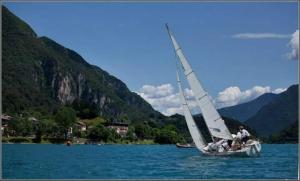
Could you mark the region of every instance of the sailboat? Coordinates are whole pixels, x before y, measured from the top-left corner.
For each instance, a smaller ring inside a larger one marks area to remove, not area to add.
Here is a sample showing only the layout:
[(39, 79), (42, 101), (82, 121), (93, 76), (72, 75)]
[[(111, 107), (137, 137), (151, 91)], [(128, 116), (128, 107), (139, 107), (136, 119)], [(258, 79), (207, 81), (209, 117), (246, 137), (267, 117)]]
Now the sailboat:
[[(167, 31), (174, 47), (177, 56), (182, 66), (183, 71), (189, 85), (194, 94), (196, 101), (197, 105), (200, 109), (210, 135), (212, 139), (233, 140), (233, 137), (226, 125), (224, 121), (217, 111), (212, 102), (207, 92), (203, 88), (195, 73), (190, 65), (188, 61), (185, 57), (181, 48), (175, 39), (167, 24), (166, 25)], [(193, 117), (184, 94), (178, 72), (178, 70), (176, 70), (177, 80), (183, 110), (188, 129), (194, 142), (196, 146), (199, 151), (206, 155), (229, 156), (259, 156), (261, 149), (261, 143), (257, 140), (248, 140), (246, 144), (242, 148), (237, 150), (217, 151), (213, 151), (206, 149), (209, 144), (208, 144), (198, 128)]]

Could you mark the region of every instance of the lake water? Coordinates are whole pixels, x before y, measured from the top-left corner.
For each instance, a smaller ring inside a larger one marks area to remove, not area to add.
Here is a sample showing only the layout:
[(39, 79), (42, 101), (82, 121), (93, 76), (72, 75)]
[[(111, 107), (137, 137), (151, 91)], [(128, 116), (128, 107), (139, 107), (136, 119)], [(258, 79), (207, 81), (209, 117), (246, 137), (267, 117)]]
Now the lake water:
[(275, 145), (263, 144), (262, 149), (261, 156), (257, 158), (243, 158), (204, 156), (195, 148), (186, 149), (178, 148), (174, 145), (73, 145), (69, 147), (64, 145), (42, 144), (2, 144), (3, 152), (2, 158), (3, 178), (16, 179), (20, 178), (27, 179), (41, 179), (45, 178), (58, 179), (70, 179), (74, 178), (83, 179), (164, 179), (210, 179), (221, 178), (236, 179), (240, 178), (249, 179), (261, 178), (268, 179), (281, 179), (285, 178), (290, 179), (296, 179), (298, 176), (298, 145), (294, 144)]

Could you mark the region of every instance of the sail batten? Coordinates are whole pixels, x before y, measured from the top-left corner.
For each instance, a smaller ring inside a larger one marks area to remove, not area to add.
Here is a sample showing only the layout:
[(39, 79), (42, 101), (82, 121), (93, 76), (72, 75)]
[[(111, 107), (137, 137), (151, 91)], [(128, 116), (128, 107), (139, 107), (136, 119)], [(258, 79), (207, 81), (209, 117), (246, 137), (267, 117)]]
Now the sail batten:
[(211, 135), (215, 137), (226, 139), (232, 139), (232, 136), (225, 124), (224, 121), (219, 114), (215, 108), (207, 93), (203, 88), (201, 84), (184, 55), (182, 50), (179, 45), (170, 31), (168, 27), (167, 28), (168, 32), (176, 53), (184, 71), (184, 73), (189, 84), (195, 96), (197, 104), (199, 107), (201, 111), (207, 126)]

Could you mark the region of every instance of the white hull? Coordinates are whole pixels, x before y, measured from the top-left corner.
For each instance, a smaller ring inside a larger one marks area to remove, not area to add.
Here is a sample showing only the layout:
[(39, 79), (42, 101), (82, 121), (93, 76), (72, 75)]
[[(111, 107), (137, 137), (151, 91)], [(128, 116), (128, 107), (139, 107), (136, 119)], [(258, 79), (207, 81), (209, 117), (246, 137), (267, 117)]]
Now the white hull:
[(261, 148), (261, 144), (257, 141), (254, 141), (250, 144), (246, 144), (242, 149), (234, 151), (215, 152), (210, 152), (202, 150), (200, 150), (204, 155), (213, 156), (229, 156), (246, 157), (256, 157), (260, 155)]

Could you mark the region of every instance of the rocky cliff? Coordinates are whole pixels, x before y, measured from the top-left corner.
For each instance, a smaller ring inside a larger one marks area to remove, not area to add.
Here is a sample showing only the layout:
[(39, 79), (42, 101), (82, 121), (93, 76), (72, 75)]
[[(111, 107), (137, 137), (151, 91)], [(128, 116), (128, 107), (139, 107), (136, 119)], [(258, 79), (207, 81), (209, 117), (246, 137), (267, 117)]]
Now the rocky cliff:
[(100, 68), (89, 64), (78, 54), (74, 51), (64, 47), (56, 42), (46, 37), (40, 37), (33, 31), (29, 25), (14, 15), (6, 8), (2, 6), (2, 18), (3, 22), (2, 26), (3, 54), (2, 67), (3, 73), (3, 88), (2, 92), (3, 102), (3, 112), (13, 113), (31, 110), (35, 110), (46, 113), (51, 113), (56, 110), (59, 105), (64, 105), (69, 104), (75, 107), (84, 104), (86, 108), (92, 109), (98, 115), (105, 117), (118, 117), (134, 120), (148, 119), (160, 115), (145, 101), (135, 93), (130, 91), (124, 83)]

